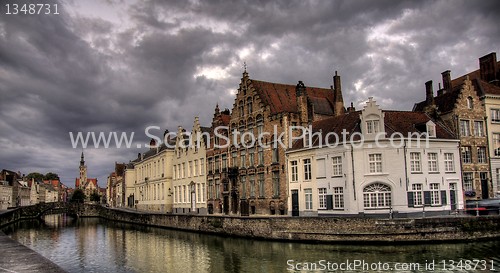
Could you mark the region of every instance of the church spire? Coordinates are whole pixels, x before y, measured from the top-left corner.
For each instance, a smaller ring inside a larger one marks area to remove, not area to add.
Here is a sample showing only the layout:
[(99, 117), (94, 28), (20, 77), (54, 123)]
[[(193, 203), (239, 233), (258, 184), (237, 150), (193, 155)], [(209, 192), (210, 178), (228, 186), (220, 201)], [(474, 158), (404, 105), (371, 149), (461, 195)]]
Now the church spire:
[(84, 158), (84, 154), (82, 149), (81, 158), (80, 165), (83, 166), (84, 166), (85, 163)]

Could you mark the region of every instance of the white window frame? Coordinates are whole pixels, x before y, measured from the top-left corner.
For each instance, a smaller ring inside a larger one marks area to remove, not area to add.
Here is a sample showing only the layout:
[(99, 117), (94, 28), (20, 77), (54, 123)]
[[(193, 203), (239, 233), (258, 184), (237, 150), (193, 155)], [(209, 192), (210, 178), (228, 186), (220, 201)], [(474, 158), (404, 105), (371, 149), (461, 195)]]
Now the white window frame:
[(381, 173), (383, 172), (382, 159), (382, 154), (380, 153), (376, 153), (372, 154), (369, 154), (369, 173)]
[(343, 175), (342, 157), (340, 156), (334, 156), (336, 157), (332, 157), (332, 176), (335, 177), (339, 177)]
[(343, 187), (334, 187), (333, 190), (333, 209), (344, 209), (344, 198)]
[(310, 181), (312, 179), (312, 175), (311, 160), (310, 158), (306, 158), (305, 160), (304, 158), (303, 168), (304, 166), (304, 181)]
[(292, 160), (294, 161), (291, 161), (291, 178), (290, 182), (298, 182), (298, 161), (296, 160)]
[(438, 157), (438, 153), (430, 152), (429, 152), (427, 156), (428, 158), (428, 172), (431, 173), (437, 173), (439, 172)]
[(431, 201), (431, 206), (440, 206), (441, 204), (441, 196), (440, 187), (439, 183), (430, 183), (429, 185)]
[(452, 153), (444, 153), (444, 158), (445, 172), (455, 172), (454, 154)]
[(412, 184), (413, 202), (414, 202), (413, 205), (415, 207), (420, 207), (424, 205), (423, 198), (423, 185), (420, 183), (414, 183), (416, 184)]
[(421, 153), (419, 152), (410, 152), (410, 169), (411, 173), (420, 173), (422, 172), (421, 163)]
[(321, 209), (327, 209), (327, 189), (325, 188), (318, 188), (318, 204), (319, 204), (318, 208)]
[(305, 203), (305, 210), (311, 210), (313, 209), (312, 190), (311, 188), (306, 188), (308, 189), (304, 189)]

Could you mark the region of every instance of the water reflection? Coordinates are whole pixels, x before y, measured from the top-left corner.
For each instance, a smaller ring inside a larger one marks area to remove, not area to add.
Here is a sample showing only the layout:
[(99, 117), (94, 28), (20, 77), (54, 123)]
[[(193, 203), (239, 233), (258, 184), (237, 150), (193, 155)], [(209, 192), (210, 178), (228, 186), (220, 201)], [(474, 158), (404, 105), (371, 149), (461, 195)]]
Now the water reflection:
[[(363, 260), (368, 263), (388, 262), (392, 266), (398, 262), (424, 263), (435, 260), (437, 265), (441, 260), (478, 259), (494, 260), (496, 269), (500, 269), (499, 253), (500, 241), (448, 244), (397, 246), (373, 246), (323, 245), (258, 241), (177, 231), (111, 222), (96, 218), (75, 219), (62, 215), (48, 215), (41, 221), (23, 221), (3, 229), (7, 234), (45, 256), (70, 272), (287, 272), (287, 261), (316, 263), (321, 260), (336, 262)], [(440, 271), (438, 265), (435, 271)]]

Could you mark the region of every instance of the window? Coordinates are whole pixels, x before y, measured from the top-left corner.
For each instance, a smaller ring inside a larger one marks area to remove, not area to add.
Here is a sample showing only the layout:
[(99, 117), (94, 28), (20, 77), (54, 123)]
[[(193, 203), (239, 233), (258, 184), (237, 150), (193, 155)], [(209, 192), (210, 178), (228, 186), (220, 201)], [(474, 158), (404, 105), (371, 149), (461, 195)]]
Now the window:
[(325, 159), (323, 158), (316, 160), (317, 173), (316, 174), (317, 178), (326, 178), (326, 172), (325, 163)]
[(491, 121), (494, 122), (500, 122), (500, 110), (498, 109), (491, 109)]
[(473, 189), (473, 173), (471, 172), (464, 172), (463, 175), (463, 179), (464, 191), (472, 191)]
[(342, 158), (341, 156), (337, 156), (332, 158), (332, 175), (335, 176), (342, 176)]
[(279, 171), (274, 171), (272, 172), (273, 190), (273, 196), (278, 197), (280, 193), (280, 182)]
[(343, 209), (344, 207), (344, 200), (343, 191), (343, 187), (334, 187), (334, 192), (333, 199), (334, 197), (333, 208), (336, 209)]
[(200, 158), (200, 175), (204, 175), (205, 166), (203, 157), (201, 160)]
[(369, 157), (369, 169), (370, 173), (381, 173), (382, 171), (382, 155), (380, 154), (370, 154)]
[(368, 186), (363, 189), (363, 197), (364, 207), (370, 209), (374, 209), (391, 208), (391, 190), (389, 186), (379, 183), (375, 183)]
[(219, 172), (220, 168), (220, 158), (219, 156), (215, 156), (215, 172)]
[(246, 150), (242, 150), (240, 153), (240, 166), (244, 168), (246, 167)]
[(470, 136), (470, 121), (468, 120), (460, 120), (460, 132), (461, 136)]
[(298, 180), (298, 164), (296, 160), (292, 161), (291, 162), (291, 182), (297, 182)]
[(467, 99), (467, 108), (469, 109), (473, 109), (473, 98), (469, 96)]
[(251, 114), (253, 110), (252, 98), (248, 98), (247, 102), (247, 106), (248, 114)]
[(326, 195), (327, 191), (326, 188), (319, 188), (318, 191), (319, 209), (327, 209), (327, 199)]
[(263, 119), (262, 115), (258, 115), (256, 119), (257, 127), (257, 131), (258, 137), (261, 137), (263, 132)]
[(208, 170), (209, 174), (213, 172), (213, 160), (214, 159), (210, 158), (208, 160)]
[(279, 161), (279, 155), (278, 144), (276, 141), (273, 145), (272, 150), (272, 163), (278, 163)]
[(241, 197), (242, 199), (246, 199), (246, 176), (241, 176), (241, 186), (242, 188), (241, 193)]
[(234, 151), (231, 153), (232, 167), (238, 167), (237, 154), (237, 153), (238, 152)]
[(198, 160), (194, 160), (193, 166), (193, 170), (194, 176), (198, 176), (199, 175), (198, 168)]
[(310, 181), (312, 176), (311, 171), (311, 159), (304, 159), (304, 180), (308, 181), (309, 179)]
[(249, 176), (250, 186), (250, 197), (255, 197), (255, 175), (251, 175)]
[(487, 163), (486, 154), (486, 147), (479, 147), (477, 148), (478, 150), (478, 163), (483, 164)]
[(437, 162), (438, 154), (436, 153), (428, 153), (428, 171), (431, 172), (438, 172), (438, 160)]
[(254, 157), (255, 153), (254, 150), (255, 152), (254, 148), (250, 148), (252, 149), (249, 149), (249, 166), (252, 167), (255, 165)]
[(307, 210), (311, 210), (313, 209), (312, 204), (312, 189), (308, 188), (310, 189), (304, 189), (305, 197), (305, 209)]
[(196, 184), (197, 190), (196, 189), (197, 195), (197, 200), (199, 204), (202, 200), (201, 199), (201, 187), (200, 183), (198, 183)]
[(367, 132), (368, 134), (377, 133), (379, 132), (379, 121), (377, 120), (369, 120), (366, 122), (367, 126)]
[(493, 133), (493, 142), (494, 156), (496, 157), (500, 157), (500, 133)]
[(413, 206), (422, 206), (423, 204), (423, 195), (422, 188), (423, 190), (422, 184), (413, 184), (412, 186), (413, 202)]
[(260, 145), (258, 148), (258, 163), (259, 165), (263, 165), (264, 163), (263, 149)]
[(218, 199), (220, 198), (220, 181), (221, 180), (217, 179), (215, 181), (215, 198)]
[(227, 156), (228, 155), (224, 154), (222, 156), (222, 168), (224, 171), (227, 167)]
[(464, 146), (463, 148), (462, 146), (462, 162), (465, 163), (472, 163), (471, 149), (472, 148), (468, 146)]
[(182, 178), (185, 178), (186, 176), (186, 168), (185, 163), (182, 163)]
[(265, 182), (264, 178), (264, 174), (259, 174), (258, 176), (259, 192), (259, 197), (264, 197), (264, 180)]
[(454, 165), (454, 157), (453, 153), (445, 153), (444, 156), (445, 172), (455, 172)]
[(193, 172), (192, 161), (189, 161), (188, 164), (188, 173), (189, 177), (192, 177), (193, 176)]
[(242, 117), (244, 116), (244, 105), (243, 101), (240, 101), (239, 104), (239, 116)]
[(410, 169), (412, 173), (421, 172), (421, 158), (420, 153), (416, 152), (411, 152), (410, 155)]
[(474, 121), (474, 132), (475, 136), (482, 137), (485, 135), (484, 132), (484, 125), (483, 121)]
[(440, 205), (441, 204), (440, 197), (440, 190), (439, 183), (430, 183), (430, 188), (431, 192), (430, 193), (431, 201), (431, 205), (436, 206)]

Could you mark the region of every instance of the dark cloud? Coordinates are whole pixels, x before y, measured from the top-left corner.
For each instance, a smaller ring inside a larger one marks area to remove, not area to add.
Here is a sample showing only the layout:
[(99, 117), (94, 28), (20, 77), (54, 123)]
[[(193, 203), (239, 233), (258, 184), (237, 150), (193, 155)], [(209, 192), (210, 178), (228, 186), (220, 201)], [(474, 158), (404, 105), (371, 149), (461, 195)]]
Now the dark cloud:
[[(341, 74), (345, 101), (359, 105), (370, 96), (374, 96), (382, 107), (407, 110), (424, 97), (424, 82), (430, 79), (440, 82), (440, 72), (451, 68), (453, 77), (478, 68), (477, 61), (479, 57), (499, 49), (498, 15), (500, 11), (497, 1), (208, 1), (157, 1), (110, 1), (77, 3), (72, 1), (60, 2), (61, 16), (0, 16), (0, 168), (24, 171), (59, 172), (65, 184), (72, 185), (77, 169), (81, 149), (72, 149), (68, 132), (135, 132), (134, 146), (148, 142), (143, 130), (151, 124), (165, 129), (175, 130), (178, 125), (191, 129), (194, 116), (199, 116), (204, 126), (209, 124), (216, 102), (223, 108), (233, 108), (232, 92), (237, 89), (245, 60), (251, 77), (258, 79), (293, 84), (300, 80), (311, 86), (329, 87), (336, 69)], [(141, 149), (89, 149), (85, 150), (90, 176), (98, 176), (102, 187), (114, 163), (132, 160)]]

